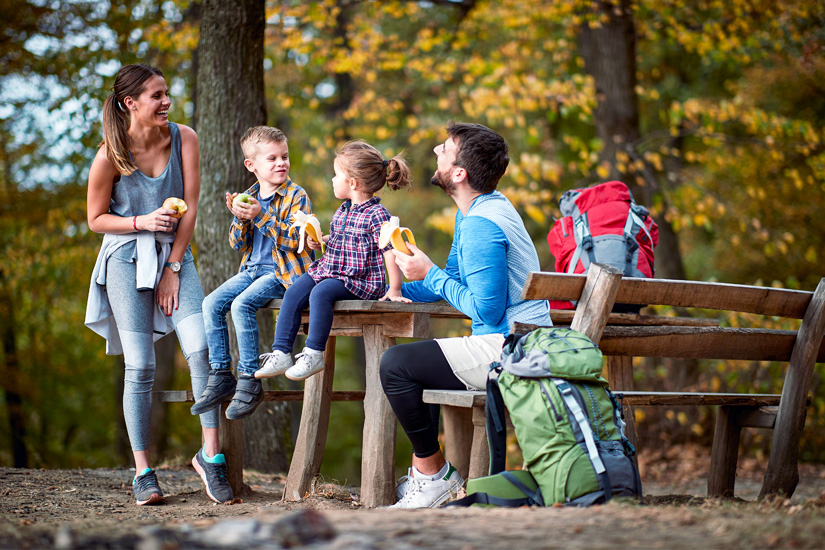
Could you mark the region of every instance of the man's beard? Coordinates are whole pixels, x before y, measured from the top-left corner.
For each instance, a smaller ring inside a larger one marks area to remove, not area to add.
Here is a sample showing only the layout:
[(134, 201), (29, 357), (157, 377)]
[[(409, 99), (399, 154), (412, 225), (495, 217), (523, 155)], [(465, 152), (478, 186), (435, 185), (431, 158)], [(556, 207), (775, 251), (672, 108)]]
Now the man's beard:
[(449, 175), (442, 173), (437, 170), (433, 176), (431, 180), (431, 184), (440, 188), (445, 191), (448, 196), (452, 196), (456, 190), (456, 186), (450, 179)]

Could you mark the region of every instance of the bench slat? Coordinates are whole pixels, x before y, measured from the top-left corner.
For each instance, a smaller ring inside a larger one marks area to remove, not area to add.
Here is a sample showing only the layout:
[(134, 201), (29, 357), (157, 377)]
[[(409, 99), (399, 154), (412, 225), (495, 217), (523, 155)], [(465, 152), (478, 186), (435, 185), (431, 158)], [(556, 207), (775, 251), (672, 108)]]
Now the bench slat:
[[(647, 305), (663, 305), (733, 311), (799, 319), (803, 318), (813, 293), (805, 291), (707, 282), (655, 279), (631, 278), (625, 277), (616, 297), (616, 303)], [(545, 272), (531, 272), (528, 276), (522, 295), (522, 299), (577, 300), (584, 286), (585, 276)]]
[[(303, 401), (304, 397), (304, 390), (266, 390), (264, 393), (264, 401)], [(159, 402), (166, 403), (194, 402), (193, 392), (189, 391), (159, 391), (153, 392)], [(332, 401), (364, 401), (365, 390), (355, 390), (353, 391), (332, 391)]]
[[(797, 331), (768, 329), (750, 329), (717, 327), (651, 326), (607, 326), (598, 345), (604, 355), (613, 356), (746, 360), (789, 362), (797, 335)], [(513, 330), (518, 333), (525, 333), (540, 327), (530, 324), (514, 323)], [(825, 339), (819, 349), (816, 362), (825, 362)]]
[[(746, 394), (724, 393), (619, 391), (613, 393), (625, 404), (636, 406), (687, 406), (710, 405), (747, 406), (756, 407), (778, 406), (781, 396), (777, 394)], [(464, 407), (483, 407), (486, 402), (486, 391), (424, 390), (423, 399), (425, 403)]]

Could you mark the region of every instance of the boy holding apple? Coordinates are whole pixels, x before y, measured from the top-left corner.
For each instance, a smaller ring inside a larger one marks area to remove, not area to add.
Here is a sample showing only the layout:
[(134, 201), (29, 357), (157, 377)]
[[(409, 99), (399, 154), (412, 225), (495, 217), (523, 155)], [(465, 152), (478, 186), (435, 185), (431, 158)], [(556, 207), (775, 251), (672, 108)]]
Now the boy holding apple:
[[(239, 273), (226, 281), (205, 298), (203, 308), (210, 367), (207, 387), (191, 409), (192, 414), (199, 414), (213, 409), (232, 395), (232, 400), (225, 413), (228, 419), (239, 419), (251, 415), (263, 399), (262, 383), (253, 376), (259, 365), (258, 347), (259, 343), (256, 311), (273, 299), (282, 298), (286, 287), (306, 271), (312, 260), (310, 252), (299, 247), (298, 232), (291, 230), (291, 221), (297, 211), (311, 214), (311, 202), (304, 189), (292, 182), (288, 175), (290, 165), (287, 138), (281, 130), (266, 126), (257, 126), (248, 129), (240, 142), (245, 157), (244, 164), (259, 180), (244, 193), (225, 193), (226, 205), (234, 216), (229, 233), (230, 245), (243, 253)], [(238, 378), (236, 382), (231, 370), (226, 315), (230, 310), (237, 334), (239, 351)]]

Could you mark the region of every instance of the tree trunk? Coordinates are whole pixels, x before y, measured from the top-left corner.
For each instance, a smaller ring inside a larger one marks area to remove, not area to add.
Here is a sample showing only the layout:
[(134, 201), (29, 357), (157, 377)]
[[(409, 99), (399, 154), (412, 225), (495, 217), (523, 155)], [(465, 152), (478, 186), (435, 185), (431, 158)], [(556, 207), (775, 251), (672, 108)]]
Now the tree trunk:
[(3, 353), (5, 360), (2, 366), (3, 379), (2, 386), (5, 391), (5, 400), (8, 418), (14, 468), (27, 468), (29, 459), (25, 442), (26, 432), (26, 420), (23, 409), (19, 385), (20, 381), (14, 318), (13, 314), (14, 310), (11, 294), (5, 283), (5, 274), (0, 270), (0, 326), (2, 330)]
[[(264, 91), (263, 66), (263, 45), (265, 25), (264, 0), (240, 0), (236, 2), (223, 2), (216, 0), (203, 0), (201, 14), (201, 33), (198, 51), (197, 98), (199, 135), (201, 147), (201, 190), (196, 235), (198, 246), (199, 273), (207, 294), (237, 272), (239, 256), (228, 244), (227, 232), (232, 217), (225, 207), (224, 192), (242, 192), (255, 181), (243, 164), (244, 157), (239, 144), (240, 137), (251, 126), (267, 124)], [(246, 440), (259, 439), (279, 443), (284, 439), (277, 434), (289, 433), (290, 418), (286, 406), (261, 406), (255, 414), (244, 421)], [(262, 447), (251, 443), (243, 459), (246, 465), (260, 470), (262, 464), (281, 464), (280, 471), (285, 471), (287, 462), (286, 451), (282, 445)], [(262, 332), (262, 342), (271, 345), (273, 331), (271, 323)], [(237, 364), (238, 354), (234, 331), (230, 331), (233, 362)], [(280, 427), (273, 434), (273, 426)]]
[[(603, 143), (600, 160), (610, 164), (610, 179), (620, 179), (627, 183), (636, 200), (647, 207), (652, 203), (652, 196), (658, 184), (648, 176), (647, 185), (640, 186), (634, 178), (628, 178), (619, 172), (615, 154), (620, 151), (628, 151), (640, 137), (639, 116), (636, 92), (636, 54), (635, 30), (630, 0), (621, 0), (614, 2), (603, 0), (594, 4), (601, 15), (607, 16), (602, 25), (592, 29), (586, 23), (581, 26), (578, 35), (580, 51), (585, 61), (585, 71), (594, 78), (597, 97), (597, 108), (595, 112), (596, 133)], [(656, 250), (656, 276), (664, 278), (684, 278), (684, 270), (678, 243), (678, 236), (663, 216), (658, 216), (656, 220), (660, 230), (660, 243)], [(633, 150), (630, 156), (636, 156)]]

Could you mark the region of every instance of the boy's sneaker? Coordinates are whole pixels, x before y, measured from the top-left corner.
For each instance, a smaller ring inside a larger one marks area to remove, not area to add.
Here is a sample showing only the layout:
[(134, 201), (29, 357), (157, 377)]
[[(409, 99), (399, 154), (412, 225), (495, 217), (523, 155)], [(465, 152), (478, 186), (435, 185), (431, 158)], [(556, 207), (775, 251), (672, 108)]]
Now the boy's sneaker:
[(132, 493), (136, 500), (136, 505), (157, 504), (164, 502), (163, 494), (159, 486), (155, 471), (147, 467), (142, 473), (133, 479)]
[(289, 368), (293, 366), (293, 361), (291, 355), (275, 349), (272, 353), (266, 353), (259, 356), (260, 367), (254, 374), (255, 378), (271, 378), (285, 373)]
[(230, 369), (211, 369), (208, 378), (207, 385), (200, 397), (190, 410), (193, 415), (198, 415), (210, 411), (234, 395), (236, 388), (236, 380)]
[(208, 496), (215, 502), (220, 503), (231, 502), (234, 498), (233, 492), (229, 484), (227, 474), (227, 466), (225, 458), (223, 454), (218, 454), (214, 457), (208, 460), (204, 456), (202, 448), (192, 459), (193, 466), (204, 482)]
[(262, 385), (262, 381), (249, 375), (241, 374), (238, 379), (235, 393), (230, 404), (226, 409), (225, 414), (227, 419), (236, 420), (250, 416), (256, 409), (262, 401), (264, 395)]
[(408, 489), (410, 480), (412, 479), (412, 466), (408, 470), (407, 474), (399, 478), (396, 483), (396, 495), (398, 500), (401, 500), (405, 495)]
[(310, 349), (305, 347), (301, 353), (297, 355), (295, 364), (286, 371), (285, 375), (288, 379), (297, 381), (304, 380), (324, 369), (324, 352)]
[(412, 475), (408, 481), (404, 497), (391, 507), (403, 509), (430, 508), (437, 508), (456, 496), (463, 485), (464, 480), (453, 466), (447, 463), (448, 469), (447, 474), (439, 479), (428, 479)]

